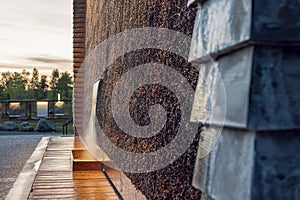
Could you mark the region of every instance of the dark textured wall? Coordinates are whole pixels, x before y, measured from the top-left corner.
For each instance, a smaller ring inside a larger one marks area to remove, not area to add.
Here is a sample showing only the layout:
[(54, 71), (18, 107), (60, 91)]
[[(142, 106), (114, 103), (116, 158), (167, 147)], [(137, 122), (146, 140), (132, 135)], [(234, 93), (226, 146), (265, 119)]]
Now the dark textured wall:
[[(152, 62), (161, 63), (169, 66), (176, 70), (186, 77), (191, 86), (195, 89), (198, 75), (197, 70), (190, 65), (186, 60), (172, 53), (156, 49), (142, 49), (136, 51), (130, 52), (116, 59), (112, 65), (106, 70), (103, 77), (99, 77), (101, 81), (99, 86), (97, 104), (97, 116), (99, 124), (106, 134), (115, 145), (128, 151), (135, 152), (149, 152), (154, 151), (168, 144), (176, 134), (180, 121), (180, 106), (175, 95), (168, 89), (155, 84), (142, 87), (133, 95), (129, 107), (131, 115), (134, 121), (141, 125), (146, 125), (149, 119), (147, 114), (149, 107), (154, 104), (159, 104), (163, 106), (167, 112), (168, 118), (164, 127), (157, 135), (147, 139), (143, 139), (130, 136), (119, 129), (114, 120), (110, 108), (111, 97), (113, 88), (124, 73), (138, 65)], [(87, 54), (93, 50), (99, 43), (123, 31), (135, 28), (150, 27), (169, 28), (187, 35), (191, 36), (193, 29), (195, 11), (187, 8), (187, 1), (174, 0), (116, 0), (112, 1), (98, 0), (87, 2), (87, 25), (86, 48)], [(152, 172), (136, 174), (126, 173), (136, 187), (149, 199), (200, 199), (200, 191), (195, 189), (191, 185), (199, 135), (198, 134), (190, 148), (174, 163), (160, 170)]]
[(300, 25), (299, 21), (300, 15), (300, 0), (278, 0), (275, 5), (273, 0), (253, 0), (254, 7), (253, 5), (252, 34), (252, 39), (256, 41), (263, 41), (290, 42), (299, 41), (300, 39), (299, 30), (300, 32)]
[(300, 72), (299, 68), (300, 64), (299, 56), (300, 52), (300, 48), (296, 46), (291, 46), (257, 45), (254, 49), (253, 63), (252, 70), (251, 91), (249, 101), (249, 111), (248, 126), (253, 129), (262, 130), (275, 130), (290, 129), (299, 127), (300, 121), (299, 115), (300, 99), (299, 91), (300, 79), (299, 80)]
[(289, 199), (300, 199), (300, 193), (299, 187), (300, 177), (300, 170), (299, 166), (300, 160), (300, 154), (298, 153), (300, 146), (300, 130), (291, 130), (289, 131), (283, 131), (269, 132), (271, 131), (259, 132), (257, 135), (255, 148), (256, 152), (255, 163), (255, 167), (253, 177), (252, 199), (276, 200)]

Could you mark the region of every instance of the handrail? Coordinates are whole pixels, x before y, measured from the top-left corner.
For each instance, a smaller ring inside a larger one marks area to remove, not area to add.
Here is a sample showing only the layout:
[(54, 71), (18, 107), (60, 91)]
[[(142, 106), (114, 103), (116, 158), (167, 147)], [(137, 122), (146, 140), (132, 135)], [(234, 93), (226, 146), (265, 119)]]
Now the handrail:
[[(68, 125), (71, 123), (73, 123), (73, 119), (69, 119), (67, 122), (62, 125), (63, 133), (64, 136), (65, 132), (67, 136), (68, 133)], [(66, 132), (65, 131), (66, 129)]]

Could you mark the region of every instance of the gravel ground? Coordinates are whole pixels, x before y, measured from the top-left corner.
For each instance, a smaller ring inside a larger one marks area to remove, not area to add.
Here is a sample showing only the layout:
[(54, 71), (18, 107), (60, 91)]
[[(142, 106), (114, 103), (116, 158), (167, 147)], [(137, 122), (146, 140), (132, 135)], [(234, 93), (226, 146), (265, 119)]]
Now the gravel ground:
[[(0, 200), (4, 199), (21, 171), (26, 162), (29, 158), (39, 142), (44, 135), (39, 134), (17, 133), (9, 133), (1, 132), (0, 135)], [(51, 134), (43, 134), (46, 136), (50, 136)], [(59, 134), (52, 134), (57, 136)]]

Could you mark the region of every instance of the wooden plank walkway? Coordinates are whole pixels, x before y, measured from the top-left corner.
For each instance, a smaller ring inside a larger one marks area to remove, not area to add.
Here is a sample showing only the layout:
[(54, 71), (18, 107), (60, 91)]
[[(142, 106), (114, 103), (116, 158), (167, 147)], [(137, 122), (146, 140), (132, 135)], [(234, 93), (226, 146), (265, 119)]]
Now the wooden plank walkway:
[(72, 171), (71, 166), (71, 150), (75, 148), (84, 148), (75, 141), (73, 137), (55, 137), (50, 139), (49, 143), (38, 172), (28, 199), (68, 199), (76, 199), (81, 200), (85, 199), (102, 200), (118, 200), (118, 197), (104, 175), (101, 171)]

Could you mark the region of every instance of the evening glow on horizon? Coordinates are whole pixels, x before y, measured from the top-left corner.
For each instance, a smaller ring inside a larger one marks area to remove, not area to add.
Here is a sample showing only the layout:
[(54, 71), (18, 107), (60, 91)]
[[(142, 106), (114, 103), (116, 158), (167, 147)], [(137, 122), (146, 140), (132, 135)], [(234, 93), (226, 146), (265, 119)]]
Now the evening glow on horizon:
[(7, 71), (20, 71), (25, 69), (31, 72), (35, 66), (41, 74), (50, 74), (53, 68), (57, 68), (61, 71), (67, 71), (72, 72), (72, 0), (0, 0), (0, 72)]

